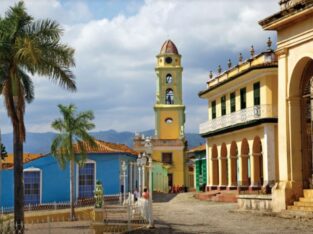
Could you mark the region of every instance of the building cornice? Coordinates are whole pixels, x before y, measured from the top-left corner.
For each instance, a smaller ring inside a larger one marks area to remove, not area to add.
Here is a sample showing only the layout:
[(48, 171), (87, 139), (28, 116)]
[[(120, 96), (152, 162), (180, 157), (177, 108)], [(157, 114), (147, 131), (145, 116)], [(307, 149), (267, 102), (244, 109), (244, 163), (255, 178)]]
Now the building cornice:
[(304, 2), (300, 2), (284, 10), (278, 12), (260, 21), (259, 22), (263, 29), (268, 30), (278, 30), (285, 27), (287, 25), (292, 23), (293, 24), (298, 21), (308, 16), (313, 14), (313, 0), (308, 0)]

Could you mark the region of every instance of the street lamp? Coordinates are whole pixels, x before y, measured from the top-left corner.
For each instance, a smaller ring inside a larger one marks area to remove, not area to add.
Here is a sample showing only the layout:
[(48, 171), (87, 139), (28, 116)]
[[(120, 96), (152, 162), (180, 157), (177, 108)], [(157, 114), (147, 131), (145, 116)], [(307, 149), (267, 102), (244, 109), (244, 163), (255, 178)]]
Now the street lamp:
[(125, 161), (122, 161), (121, 170), (122, 170), (123, 184), (123, 202), (125, 202), (126, 198), (126, 172), (127, 168), (126, 163)]
[(142, 190), (141, 189), (141, 155), (140, 152), (137, 159), (138, 175), (138, 187), (139, 197), (141, 197)]
[(153, 195), (153, 187), (152, 185), (153, 181), (152, 174), (153, 170), (152, 159), (152, 145), (150, 136), (145, 138), (145, 143), (144, 145), (145, 149), (149, 162), (149, 167), (148, 165), (149, 171), (149, 228), (154, 228), (153, 211), (152, 197)]

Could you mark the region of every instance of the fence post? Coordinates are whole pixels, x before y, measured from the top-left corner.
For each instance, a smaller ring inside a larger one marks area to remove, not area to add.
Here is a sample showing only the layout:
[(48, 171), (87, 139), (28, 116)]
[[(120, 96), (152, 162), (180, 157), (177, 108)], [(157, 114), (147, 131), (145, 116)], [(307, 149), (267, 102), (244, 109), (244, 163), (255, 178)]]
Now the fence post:
[(131, 202), (130, 191), (128, 194), (128, 204), (127, 209), (128, 221), (127, 230), (130, 231), (131, 229), (131, 224), (130, 226), (131, 222)]

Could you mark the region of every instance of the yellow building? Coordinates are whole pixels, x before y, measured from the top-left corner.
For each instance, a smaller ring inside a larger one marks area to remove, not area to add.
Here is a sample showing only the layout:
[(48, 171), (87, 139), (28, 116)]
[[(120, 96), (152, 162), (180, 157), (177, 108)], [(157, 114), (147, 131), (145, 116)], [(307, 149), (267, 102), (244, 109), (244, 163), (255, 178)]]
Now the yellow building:
[(277, 67), (277, 61), (274, 52), (270, 47), (272, 42), (268, 41), (268, 50), (255, 56), (253, 46), (251, 50), (251, 57), (243, 62), (240, 53), (238, 65), (232, 66), (231, 61), (228, 62), (228, 70), (222, 73), (220, 65), (216, 78), (210, 72), (210, 78), (207, 84), (207, 88), (199, 93), (200, 97), (208, 100), (208, 121), (200, 125), (200, 133), (206, 140), (207, 180), (207, 185), (209, 190), (220, 189), (257, 190), (268, 188), (273, 185), (277, 175), (275, 174), (277, 162)]
[(294, 201), (300, 200), (300, 202), (296, 202), (294, 206), (290, 206), (289, 209), (302, 210), (308, 210), (313, 211), (312, 200), (313, 192), (312, 139), (312, 125), (313, 113), (312, 108), (313, 104), (312, 99), (313, 87), (312, 89), (313, 79), (313, 0), (280, 0), (281, 11), (259, 22), (262, 27), (266, 30), (273, 30), (277, 31), (277, 48), (276, 53), (278, 57), (278, 115), (279, 119), (278, 126), (278, 143), (279, 161), (278, 180), (272, 191), (273, 196), (272, 206), (274, 211), (278, 211), (286, 209), (288, 205), (292, 205)]
[[(182, 94), (182, 73), (183, 69), (181, 65), (181, 56), (178, 52), (177, 48), (171, 40), (164, 41), (164, 43), (158, 55), (156, 56), (157, 60), (155, 69), (156, 73), (156, 102), (154, 106), (155, 116), (155, 135), (152, 139), (153, 151), (152, 155), (154, 161), (161, 162), (168, 170), (168, 185), (169, 187), (185, 185), (185, 177), (184, 172), (185, 168), (184, 163), (185, 145), (186, 145), (184, 129), (185, 117), (185, 106), (183, 105)], [(144, 146), (143, 138), (138, 136), (134, 140), (134, 149), (139, 152), (144, 152), (143, 144)]]

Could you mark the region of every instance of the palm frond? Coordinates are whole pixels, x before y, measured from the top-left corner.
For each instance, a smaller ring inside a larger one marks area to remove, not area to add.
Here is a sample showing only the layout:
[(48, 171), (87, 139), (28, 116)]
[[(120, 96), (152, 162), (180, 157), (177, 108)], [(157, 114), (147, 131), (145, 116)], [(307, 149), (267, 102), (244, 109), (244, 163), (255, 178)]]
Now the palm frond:
[(52, 128), (58, 131), (63, 132), (65, 129), (64, 123), (62, 119), (59, 118), (59, 119), (54, 120), (51, 125)]
[(59, 24), (55, 21), (50, 19), (46, 19), (42, 20), (38, 20), (26, 26), (25, 29), (26, 34), (38, 39), (43, 42), (59, 41), (63, 31)]
[(29, 103), (33, 101), (34, 97), (34, 87), (33, 83), (31, 79), (23, 70), (19, 69), (18, 68), (17, 74), (18, 76), (21, 80), (25, 94), (26, 101)]
[(77, 137), (76, 139), (77, 149), (79, 151), (75, 153), (79, 155), (79, 157), (75, 157), (75, 161), (81, 166), (83, 166), (87, 158), (87, 152), (84, 142), (80, 141)]

